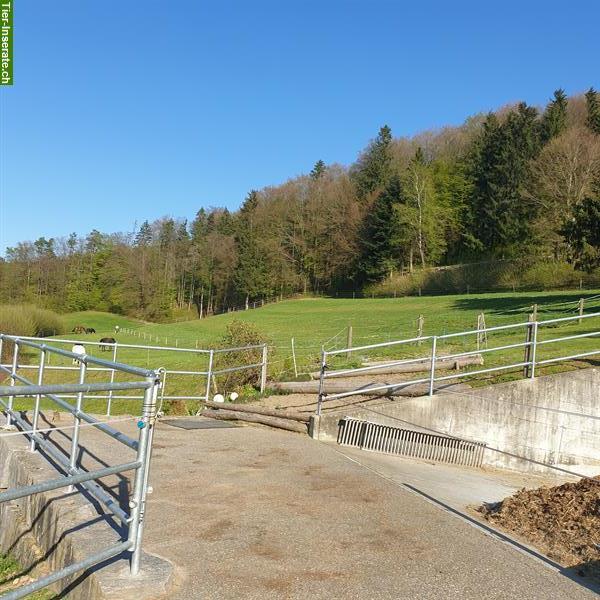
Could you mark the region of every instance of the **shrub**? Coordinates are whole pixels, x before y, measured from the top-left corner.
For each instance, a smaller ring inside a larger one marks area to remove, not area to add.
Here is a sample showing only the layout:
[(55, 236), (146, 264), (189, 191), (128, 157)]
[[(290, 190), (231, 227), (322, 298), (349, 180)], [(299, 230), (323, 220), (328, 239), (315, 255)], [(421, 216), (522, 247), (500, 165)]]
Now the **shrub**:
[[(61, 317), (52, 311), (36, 307), (32, 305), (0, 305), (0, 332), (12, 335), (44, 337), (64, 333), (65, 329), (64, 323)], [(2, 350), (2, 360), (5, 361), (12, 353), (12, 344), (4, 342)]]
[[(232, 348), (257, 345), (267, 343), (267, 339), (253, 324), (238, 320), (233, 320), (228, 325), (220, 344), (220, 348)], [(216, 379), (218, 389), (220, 393), (226, 393), (234, 390), (239, 392), (243, 386), (251, 385), (255, 386), (259, 383), (261, 371), (260, 367), (218, 375)], [(220, 370), (240, 366), (260, 363), (262, 359), (262, 348), (253, 349), (215, 354), (214, 370)]]
[(575, 269), (569, 263), (554, 261), (537, 261), (527, 258), (519, 260), (502, 260), (417, 270), (412, 273), (399, 274), (365, 288), (365, 296), (387, 297), (391, 296), (416, 295), (420, 290), (423, 294), (480, 292), (509, 290), (538, 290), (561, 289), (578, 287), (581, 282), (588, 286), (594, 286), (598, 280), (598, 273), (584, 273)]

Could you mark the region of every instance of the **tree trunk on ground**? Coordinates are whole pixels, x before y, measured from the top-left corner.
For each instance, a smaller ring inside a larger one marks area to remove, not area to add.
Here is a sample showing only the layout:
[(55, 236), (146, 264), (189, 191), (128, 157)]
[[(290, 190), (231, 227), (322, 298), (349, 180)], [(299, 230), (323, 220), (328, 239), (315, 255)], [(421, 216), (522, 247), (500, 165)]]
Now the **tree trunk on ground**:
[(300, 433), (307, 434), (307, 425), (289, 420), (271, 417), (268, 416), (221, 409), (217, 410), (209, 409), (202, 412), (202, 415), (219, 420), (236, 420), (257, 423), (277, 428)]
[(308, 423), (310, 419), (309, 415), (304, 415), (287, 411), (249, 405), (241, 405), (217, 403), (209, 401), (204, 401), (201, 403), (212, 408), (223, 410), (228, 410), (247, 413), (252, 413), (261, 415), (294, 420), (296, 421)]

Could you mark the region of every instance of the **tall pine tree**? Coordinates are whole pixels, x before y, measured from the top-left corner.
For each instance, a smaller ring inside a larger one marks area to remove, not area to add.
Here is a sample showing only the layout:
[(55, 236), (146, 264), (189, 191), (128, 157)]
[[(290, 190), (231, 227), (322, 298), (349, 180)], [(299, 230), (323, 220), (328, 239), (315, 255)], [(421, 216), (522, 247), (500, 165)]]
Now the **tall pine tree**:
[(398, 265), (399, 235), (398, 226), (393, 207), (402, 200), (403, 192), (400, 176), (393, 175), (384, 189), (377, 197), (367, 217), (364, 227), (361, 254), (358, 267), (360, 279), (367, 282), (377, 281), (388, 274)]
[(587, 108), (587, 118), (586, 123), (590, 130), (597, 134), (600, 134), (600, 94), (591, 87), (585, 95)]
[(320, 179), (326, 170), (326, 166), (323, 160), (318, 160), (315, 164), (313, 168), (310, 173), (311, 178), (314, 180)]
[(391, 175), (391, 165), (392, 161), (391, 150), (392, 135), (391, 130), (386, 124), (379, 131), (378, 135), (361, 155), (351, 171), (351, 176), (356, 188), (358, 196), (362, 199), (366, 198), (370, 194), (385, 187)]
[(541, 140), (544, 145), (562, 133), (566, 129), (567, 123), (567, 108), (568, 100), (564, 90), (559, 89), (554, 92), (554, 98), (547, 106), (541, 121)]
[(474, 219), (475, 234), (484, 249), (493, 254), (504, 256), (511, 255), (527, 242), (534, 210), (523, 195), (523, 186), (528, 180), (531, 160), (537, 156), (541, 147), (540, 132), (537, 120), (537, 110), (522, 103), (509, 114), (504, 123), (500, 123), (495, 114), (490, 114), (485, 121), (482, 133), (476, 145), (473, 173), (474, 179)]
[(238, 261), (234, 274), (234, 283), (236, 290), (247, 300), (255, 300), (269, 295), (269, 271), (263, 250), (260, 244), (260, 237), (255, 215), (259, 201), (258, 192), (251, 190), (240, 210), (237, 231), (235, 237), (238, 253)]

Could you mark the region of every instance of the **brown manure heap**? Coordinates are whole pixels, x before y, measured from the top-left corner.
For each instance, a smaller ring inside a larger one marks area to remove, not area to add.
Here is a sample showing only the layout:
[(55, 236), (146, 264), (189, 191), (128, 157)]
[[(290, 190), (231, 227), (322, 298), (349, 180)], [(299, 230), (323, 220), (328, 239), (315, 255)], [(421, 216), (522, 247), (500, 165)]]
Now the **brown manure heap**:
[(531, 490), (523, 489), (495, 504), (483, 504), (478, 510), (489, 522), (515, 534), (528, 541), (549, 557), (566, 567), (573, 567), (581, 575), (600, 578), (600, 475), (592, 478), (584, 478), (575, 483), (567, 483), (553, 487), (543, 487)]

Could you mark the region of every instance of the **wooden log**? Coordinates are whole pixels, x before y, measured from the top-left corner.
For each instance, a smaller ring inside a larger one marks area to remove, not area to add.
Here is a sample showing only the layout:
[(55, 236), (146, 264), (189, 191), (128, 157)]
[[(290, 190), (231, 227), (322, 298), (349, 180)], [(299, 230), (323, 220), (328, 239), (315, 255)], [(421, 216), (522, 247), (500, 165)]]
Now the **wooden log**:
[[(365, 385), (358, 388), (350, 383), (327, 381), (325, 387), (326, 392), (332, 394), (352, 391), (360, 389), (359, 395), (388, 396), (398, 396), (415, 397), (425, 395), (428, 391), (428, 386), (425, 382), (418, 384), (404, 384), (401, 382), (373, 382)], [(270, 382), (269, 388), (291, 393), (302, 394), (318, 394), (319, 388), (319, 381), (307, 381), (305, 382)], [(394, 384), (394, 387), (387, 390), (372, 390), (369, 388), (387, 384)]]
[(288, 411), (275, 409), (271, 409), (264, 407), (249, 405), (226, 404), (207, 401), (202, 401), (202, 404), (220, 410), (228, 410), (247, 413), (251, 413), (279, 418), (289, 419), (291, 420), (308, 423), (310, 419), (310, 416)]
[(270, 426), (276, 428), (301, 433), (307, 433), (307, 425), (295, 421), (272, 417), (268, 416), (225, 409), (213, 410), (215, 409), (208, 409), (203, 411), (200, 415), (220, 420), (235, 420), (247, 422), (257, 423)]
[[(346, 372), (327, 371), (327, 378), (332, 378), (339, 377), (344, 378), (406, 373), (425, 372), (429, 371), (431, 367), (431, 359), (424, 359), (417, 362), (401, 364), (394, 364), (394, 361), (369, 362), (362, 363), (363, 366), (378, 366), (382, 367), (368, 371)], [(458, 369), (465, 366), (474, 365), (484, 365), (483, 358), (480, 353), (476, 355), (448, 359), (441, 357), (437, 359), (435, 363), (436, 371), (452, 369)], [(311, 379), (319, 379), (321, 373), (317, 372), (310, 373)]]

